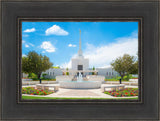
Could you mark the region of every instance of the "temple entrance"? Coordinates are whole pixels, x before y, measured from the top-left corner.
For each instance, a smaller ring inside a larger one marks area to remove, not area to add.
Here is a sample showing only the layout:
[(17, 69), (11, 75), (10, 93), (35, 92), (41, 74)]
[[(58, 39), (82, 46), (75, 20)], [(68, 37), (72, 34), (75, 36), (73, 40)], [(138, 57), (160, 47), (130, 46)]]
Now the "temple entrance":
[(83, 65), (78, 65), (78, 70), (83, 70)]
[[(77, 69), (79, 70), (83, 70), (83, 65), (77, 65)], [(77, 73), (77, 76), (79, 76), (79, 73)], [(83, 75), (83, 72), (80, 73)]]

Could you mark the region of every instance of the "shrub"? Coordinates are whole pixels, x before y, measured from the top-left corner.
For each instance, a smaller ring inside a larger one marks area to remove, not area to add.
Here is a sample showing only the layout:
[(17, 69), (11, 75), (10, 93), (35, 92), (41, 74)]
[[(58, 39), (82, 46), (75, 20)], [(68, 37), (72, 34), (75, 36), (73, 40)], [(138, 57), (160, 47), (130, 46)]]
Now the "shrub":
[[(118, 80), (122, 77), (119, 76), (115, 76), (117, 77), (109, 78), (105, 78), (105, 81), (120, 81)], [(124, 76), (122, 80), (123, 81), (129, 81), (129, 79), (135, 78), (131, 75), (133, 74), (129, 74), (129, 75)]]
[(33, 87), (23, 87), (22, 90), (22, 94), (26, 94), (35, 95), (46, 95), (54, 93), (54, 91), (46, 90), (39, 90)]
[(126, 88), (122, 90), (121, 90), (107, 91), (103, 93), (116, 97), (125, 97), (134, 96), (138, 96), (138, 89), (136, 88)]
[(32, 80), (40, 80), (37, 78), (32, 78)]
[(42, 74), (42, 76), (44, 79), (47, 74), (43, 73), (45, 74)]
[(38, 78), (38, 76), (37, 75), (33, 73), (29, 73), (28, 77), (32, 79), (34, 78)]
[(69, 72), (66, 72), (66, 75), (69, 75)]

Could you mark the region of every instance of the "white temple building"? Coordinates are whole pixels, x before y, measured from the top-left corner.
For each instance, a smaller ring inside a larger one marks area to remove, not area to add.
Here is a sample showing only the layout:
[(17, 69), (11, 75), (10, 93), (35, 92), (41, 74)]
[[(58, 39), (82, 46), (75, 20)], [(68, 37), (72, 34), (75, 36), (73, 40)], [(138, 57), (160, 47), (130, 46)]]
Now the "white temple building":
[(80, 31), (79, 48), (78, 52), (77, 57), (71, 59), (71, 69), (59, 68), (51, 68), (41, 74), (47, 74), (47, 77), (50, 78), (55, 78), (56, 76), (65, 75), (66, 75), (67, 71), (69, 74), (70, 75), (74, 76), (77, 75), (80, 71), (83, 76), (89, 75), (92, 75), (94, 72), (94, 75), (99, 75), (103, 76), (110, 78), (120, 75), (110, 67), (106, 68), (95, 68), (95, 70), (94, 70), (91, 68), (89, 68), (89, 59), (84, 57), (83, 54), (83, 52), (81, 46), (81, 31)]
[[(72, 70), (88, 70), (89, 68), (89, 59), (85, 58), (84, 59), (83, 53), (81, 47), (81, 37), (80, 35), (79, 45), (78, 56), (76, 58), (72, 58)], [(81, 35), (81, 32), (80, 33)]]

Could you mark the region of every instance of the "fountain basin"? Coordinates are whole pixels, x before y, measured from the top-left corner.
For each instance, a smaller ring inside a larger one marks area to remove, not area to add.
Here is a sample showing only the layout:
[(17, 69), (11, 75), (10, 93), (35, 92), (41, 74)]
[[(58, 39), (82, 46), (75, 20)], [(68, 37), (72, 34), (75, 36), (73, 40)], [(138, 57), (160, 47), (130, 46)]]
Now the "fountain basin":
[(101, 82), (99, 81), (63, 81), (59, 82), (61, 88), (65, 88), (78, 89), (94, 89), (102, 87), (101, 86)]

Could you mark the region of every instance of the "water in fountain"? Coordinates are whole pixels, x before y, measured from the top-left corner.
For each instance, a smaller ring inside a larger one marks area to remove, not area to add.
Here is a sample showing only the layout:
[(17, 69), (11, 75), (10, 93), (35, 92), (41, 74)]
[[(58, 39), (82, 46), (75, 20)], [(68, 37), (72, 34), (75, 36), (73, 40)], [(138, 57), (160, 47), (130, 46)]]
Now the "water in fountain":
[(82, 82), (83, 80), (82, 74), (79, 72), (79, 76), (78, 74), (77, 79), (78, 82)]
[(81, 72), (78, 72), (77, 79), (77, 81), (60, 81), (59, 84), (60, 82), (60, 87), (65, 88), (81, 89), (87, 89), (90, 88), (88, 89), (92, 88), (93, 89), (102, 87), (101, 86), (101, 81), (84, 81), (82, 76)]

